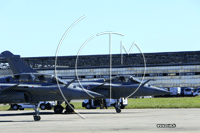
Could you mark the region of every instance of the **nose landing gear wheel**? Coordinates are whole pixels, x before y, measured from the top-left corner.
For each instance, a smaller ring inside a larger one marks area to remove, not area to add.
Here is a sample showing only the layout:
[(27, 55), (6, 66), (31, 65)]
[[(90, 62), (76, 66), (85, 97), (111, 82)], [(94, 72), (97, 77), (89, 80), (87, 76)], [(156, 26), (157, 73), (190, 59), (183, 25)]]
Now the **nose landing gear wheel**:
[(34, 120), (36, 121), (40, 121), (41, 117), (39, 116), (34, 116)]
[(117, 113), (121, 113), (121, 109), (117, 108), (115, 108)]
[(33, 116), (35, 121), (40, 121), (41, 117), (39, 115), (39, 107), (37, 102), (35, 105), (35, 109), (34, 109), (35, 111), (35, 115)]
[(118, 99), (115, 105), (115, 109), (117, 113), (121, 113), (121, 107), (120, 109), (121, 105), (119, 101)]

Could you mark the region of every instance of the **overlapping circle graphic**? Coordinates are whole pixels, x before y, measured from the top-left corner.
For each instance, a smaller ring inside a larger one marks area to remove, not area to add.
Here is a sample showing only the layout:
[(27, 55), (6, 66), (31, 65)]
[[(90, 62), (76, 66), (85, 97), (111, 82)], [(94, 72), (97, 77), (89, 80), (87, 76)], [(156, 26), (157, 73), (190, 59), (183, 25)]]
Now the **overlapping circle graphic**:
[[(60, 48), (62, 43), (66, 36), (73, 27), (79, 22), (86, 17), (85, 15), (81, 17), (74, 22), (66, 31), (59, 42), (59, 43), (56, 50), (55, 59), (55, 77), (59, 76), (57, 74), (57, 59)], [(95, 38), (94, 34), (93, 36), (89, 38), (84, 42), (80, 48), (77, 53), (75, 68), (76, 76), (79, 83), (79, 84), (84, 91), (89, 95), (92, 97), (90, 98), (94, 98), (94, 96), (93, 96), (86, 91), (85, 90), (83, 86), (82, 86), (80, 81), (79, 78), (77, 70), (77, 65), (78, 57), (81, 51), (87, 43), (88, 43), (94, 38)], [(146, 62), (145, 57), (141, 50), (139, 46), (134, 42), (137, 48), (140, 52), (141, 53), (142, 53), (144, 64), (144, 71), (143, 76), (141, 82), (135, 91), (126, 98), (128, 98), (135, 94), (138, 90), (142, 84), (145, 76), (146, 68)], [(56, 78), (57, 84), (57, 85), (62, 96), (65, 101), (68, 105), (69, 106), (82, 118), (85, 118), (76, 111), (71, 106), (68, 101), (66, 97), (65, 97), (59, 84), (58, 78)], [(105, 34), (115, 34), (124, 35), (117, 32), (100, 32), (102, 33), (98, 33), (97, 36)], [(110, 90), (112, 88), (111, 86)], [(111, 79), (111, 74), (110, 77)], [(110, 71), (112, 71), (111, 69)]]

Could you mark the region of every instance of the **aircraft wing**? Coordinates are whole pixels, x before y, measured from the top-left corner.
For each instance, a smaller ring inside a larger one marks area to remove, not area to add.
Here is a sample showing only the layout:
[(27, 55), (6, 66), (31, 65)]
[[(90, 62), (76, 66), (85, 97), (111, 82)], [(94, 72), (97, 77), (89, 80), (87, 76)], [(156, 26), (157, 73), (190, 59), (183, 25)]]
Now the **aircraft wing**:
[(27, 92), (30, 90), (26, 87), (28, 86), (20, 86), (20, 88), (17, 87), (22, 83), (18, 84), (16, 84), (12, 86), (4, 88), (1, 90), (0, 89), (1, 94), (5, 93), (18, 92)]

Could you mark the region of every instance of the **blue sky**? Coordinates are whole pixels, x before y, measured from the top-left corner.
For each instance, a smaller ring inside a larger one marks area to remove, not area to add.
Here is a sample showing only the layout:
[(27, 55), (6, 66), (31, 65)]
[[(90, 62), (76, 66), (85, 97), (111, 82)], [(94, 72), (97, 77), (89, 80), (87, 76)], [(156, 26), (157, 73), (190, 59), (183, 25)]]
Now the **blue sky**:
[[(76, 0), (72, 1), (66, 0), (33, 0), (29, 1), (25, 0), (0, 0), (0, 45), (1, 51), (9, 50), (15, 54), (19, 54), (23, 57), (44, 56), (54, 56), (59, 42), (66, 30), (79, 18), (84, 15), (86, 15), (86, 17), (74, 26), (65, 38), (60, 48), (59, 55), (76, 55), (79, 49), (84, 42), (93, 35), (95, 36), (82, 50), (80, 54), (84, 55), (99, 54), (109, 54), (109, 35), (96, 36), (99, 32), (112, 31), (124, 34), (124, 36), (112, 35), (112, 53), (116, 54), (120, 52), (120, 43), (122, 40), (127, 50), (129, 49), (134, 41), (136, 42), (144, 53), (155, 52), (191, 51), (196, 51), (200, 49), (200, 0), (143, 0), (139, 1), (129, 0), (122, 1), (116, 0), (106, 0), (96, 1), (90, 0), (80, 1)], [(139, 52), (134, 46), (132, 53)]]

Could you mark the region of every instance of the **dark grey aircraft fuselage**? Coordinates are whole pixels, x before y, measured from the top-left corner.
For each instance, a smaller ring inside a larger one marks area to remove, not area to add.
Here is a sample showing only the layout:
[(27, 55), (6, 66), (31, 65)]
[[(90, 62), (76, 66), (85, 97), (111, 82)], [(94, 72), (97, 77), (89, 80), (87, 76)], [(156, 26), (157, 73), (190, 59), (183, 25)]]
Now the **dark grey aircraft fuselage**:
[[(89, 81), (91, 80), (84, 81), (80, 80), (80, 82), (77, 82), (76, 85), (84, 88), (98, 93), (104, 95), (104, 97), (109, 98), (118, 99), (121, 97), (127, 97), (146, 96), (152, 96), (165, 94), (169, 94), (171, 93), (161, 88), (156, 87), (145, 83), (144, 84), (140, 81), (136, 79), (131, 76), (127, 75), (123, 76), (118, 76), (121, 78), (115, 77), (113, 77), (111, 82), (104, 80), (106, 81), (101, 80), (97, 81), (99, 80)], [(128, 79), (126, 80), (118, 80), (123, 77), (123, 79)], [(74, 82), (73, 84), (75, 84)]]
[[(21, 103), (25, 102), (32, 103), (37, 103), (40, 101), (54, 101), (63, 100), (63, 98), (61, 94), (57, 84), (55, 76), (39, 74), (38, 73), (36, 74), (19, 74), (17, 75), (0, 78), (0, 103)], [(87, 93), (97, 96), (101, 96), (94, 92), (89, 91), (81, 88), (77, 86), (70, 84), (68, 87), (65, 82), (62, 82), (59, 78), (58, 80), (59, 86), (67, 100), (76, 99), (84, 99), (91, 98)], [(37, 79), (39, 76), (44, 78), (45, 76), (49, 78), (43, 79)], [(31, 75), (35, 76), (37, 78), (33, 79)], [(21, 80), (20, 78), (21, 75)]]

